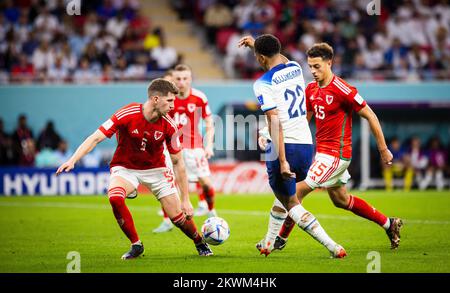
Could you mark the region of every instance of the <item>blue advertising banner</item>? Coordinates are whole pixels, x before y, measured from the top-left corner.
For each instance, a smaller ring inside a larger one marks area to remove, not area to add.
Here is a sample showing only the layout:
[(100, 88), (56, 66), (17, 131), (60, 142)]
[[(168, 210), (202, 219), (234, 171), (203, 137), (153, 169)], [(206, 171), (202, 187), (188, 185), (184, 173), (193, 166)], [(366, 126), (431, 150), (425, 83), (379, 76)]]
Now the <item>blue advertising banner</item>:
[(32, 168), (2, 168), (0, 170), (0, 196), (35, 195), (81, 195), (102, 194), (106, 193), (109, 181), (109, 168), (77, 168), (70, 172), (61, 174), (58, 176), (55, 175), (55, 168), (48, 169)]

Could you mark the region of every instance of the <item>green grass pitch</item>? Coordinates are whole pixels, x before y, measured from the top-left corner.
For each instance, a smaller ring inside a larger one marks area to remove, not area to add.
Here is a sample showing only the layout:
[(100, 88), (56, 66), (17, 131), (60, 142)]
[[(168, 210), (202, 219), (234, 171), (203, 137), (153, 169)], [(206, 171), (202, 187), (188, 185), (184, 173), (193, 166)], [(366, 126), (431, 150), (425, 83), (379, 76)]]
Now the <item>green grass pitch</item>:
[[(359, 195), (387, 215), (401, 216), (405, 221), (400, 248), (394, 252), (389, 249), (389, 241), (383, 230), (375, 224), (354, 215), (350, 212), (335, 208), (325, 192), (316, 192), (308, 196), (304, 203), (305, 207), (315, 214), (330, 236), (347, 249), (348, 257), (344, 259), (330, 259), (327, 251), (297, 227), (292, 234), (284, 251), (276, 251), (266, 258), (258, 253), (254, 246), (265, 234), (268, 221), (268, 211), (273, 200), (273, 195), (217, 195), (217, 209), (220, 216), (226, 219), (230, 226), (232, 236), (222, 245), (212, 247), (215, 255), (211, 257), (199, 257), (192, 242), (177, 229), (165, 234), (154, 234), (150, 231), (160, 223), (161, 218), (157, 214), (159, 203), (151, 196), (140, 195), (137, 199), (126, 201), (134, 217), (138, 232), (146, 248), (145, 257), (129, 261), (121, 261), (120, 256), (129, 249), (129, 243), (115, 222), (106, 196), (22, 197), (0, 197), (0, 272), (66, 272), (66, 266), (71, 261), (65, 258), (69, 251), (78, 251), (81, 258), (81, 272), (194, 272), (238, 273), (249, 272), (261, 273), (290, 272), (366, 272), (369, 261), (366, 256), (373, 250), (381, 255), (381, 272), (450, 272), (450, 194), (446, 192), (413, 192), (355, 191), (354, 195)], [(206, 217), (196, 217), (195, 221), (199, 227)], [(197, 199), (193, 196), (194, 207)]]

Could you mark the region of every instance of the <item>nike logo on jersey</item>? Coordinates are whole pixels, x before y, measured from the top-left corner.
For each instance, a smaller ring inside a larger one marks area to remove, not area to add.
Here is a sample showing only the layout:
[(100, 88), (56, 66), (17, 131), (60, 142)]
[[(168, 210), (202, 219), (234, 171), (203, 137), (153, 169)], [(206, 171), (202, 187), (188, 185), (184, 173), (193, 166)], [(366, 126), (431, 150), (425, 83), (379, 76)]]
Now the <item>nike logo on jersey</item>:
[(132, 134), (139, 134), (139, 131), (136, 129), (135, 128), (132, 132)]

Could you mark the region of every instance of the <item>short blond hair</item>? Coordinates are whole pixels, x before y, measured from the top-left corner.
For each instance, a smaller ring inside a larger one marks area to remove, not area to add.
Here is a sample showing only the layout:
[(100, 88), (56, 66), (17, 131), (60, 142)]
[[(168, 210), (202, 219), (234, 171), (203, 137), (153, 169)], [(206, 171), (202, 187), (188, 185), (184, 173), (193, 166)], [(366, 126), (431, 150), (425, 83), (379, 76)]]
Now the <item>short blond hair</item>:
[(188, 71), (192, 72), (192, 71), (191, 67), (185, 64), (178, 64), (178, 66), (177, 64), (173, 70), (174, 71)]

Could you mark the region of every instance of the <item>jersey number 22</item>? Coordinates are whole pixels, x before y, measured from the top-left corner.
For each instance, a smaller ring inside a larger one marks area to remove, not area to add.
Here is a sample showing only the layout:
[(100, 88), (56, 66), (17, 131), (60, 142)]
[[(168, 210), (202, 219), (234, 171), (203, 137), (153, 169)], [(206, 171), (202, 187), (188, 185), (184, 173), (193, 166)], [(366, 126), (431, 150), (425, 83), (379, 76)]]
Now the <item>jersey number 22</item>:
[[(286, 89), (284, 95), (285, 101), (292, 99), (288, 110), (289, 118), (294, 118), (299, 116), (299, 111), (301, 116), (305, 115), (307, 111), (303, 110), (303, 105), (305, 101), (305, 98), (303, 90), (298, 84), (295, 89), (295, 91), (289, 90), (291, 89)], [(297, 104), (297, 100), (299, 99), (301, 98), (300, 104), (299, 106), (295, 105)]]

